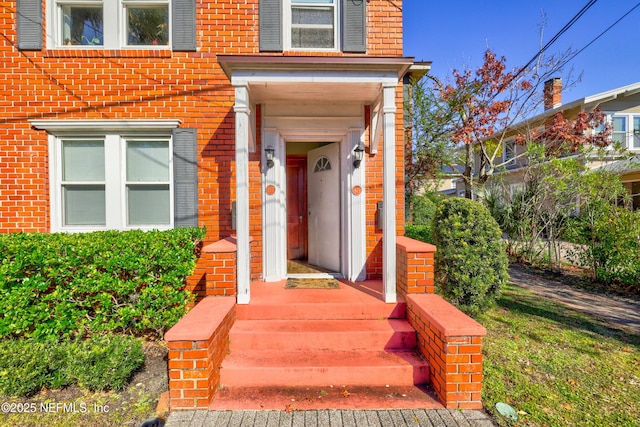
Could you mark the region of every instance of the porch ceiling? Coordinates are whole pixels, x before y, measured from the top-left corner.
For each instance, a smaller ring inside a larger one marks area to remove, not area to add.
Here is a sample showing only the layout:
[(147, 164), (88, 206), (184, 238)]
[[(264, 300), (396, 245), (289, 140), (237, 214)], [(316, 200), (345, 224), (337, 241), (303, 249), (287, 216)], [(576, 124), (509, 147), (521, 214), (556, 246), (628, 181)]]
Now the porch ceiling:
[(249, 88), (251, 101), (256, 103), (273, 102), (354, 102), (373, 103), (379, 98), (383, 84), (397, 84), (413, 63), (413, 58), (395, 57), (338, 57), (250, 56), (220, 55), (217, 60), (234, 86), (245, 85)]
[(373, 103), (380, 95), (381, 87), (381, 83), (349, 83), (327, 82), (307, 82), (285, 83), (263, 82), (265, 83), (249, 83), (249, 89), (252, 102), (258, 103), (273, 102), (312, 102), (316, 103), (337, 102), (356, 102)]

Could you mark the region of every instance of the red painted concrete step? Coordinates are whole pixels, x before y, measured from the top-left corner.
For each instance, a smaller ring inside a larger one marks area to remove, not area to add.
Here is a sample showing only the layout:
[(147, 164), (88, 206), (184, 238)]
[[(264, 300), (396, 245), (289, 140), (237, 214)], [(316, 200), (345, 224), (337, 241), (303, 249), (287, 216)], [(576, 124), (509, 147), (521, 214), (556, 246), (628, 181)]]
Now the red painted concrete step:
[(340, 384), (335, 386), (307, 387), (246, 387), (220, 388), (208, 409), (216, 410), (303, 410), (338, 409), (342, 410), (391, 409), (444, 409), (442, 405), (437, 399), (431, 387), (401, 386), (353, 386)]
[(323, 304), (315, 302), (279, 303), (254, 303), (237, 306), (237, 320), (276, 320), (280, 319), (305, 320), (361, 320), (391, 318), (405, 319), (406, 303), (386, 304), (381, 301), (355, 303), (351, 302), (327, 302)]
[(267, 350), (300, 349), (342, 349), (346, 350), (367, 349), (411, 349), (416, 347), (416, 332), (405, 319), (381, 319), (379, 320), (238, 320), (231, 330), (230, 337), (230, 342), (231, 351), (252, 350), (263, 349)]
[(377, 385), (409, 386), (429, 383), (429, 369), (425, 360), (414, 350), (316, 350), (254, 350), (232, 351), (223, 362), (221, 373), (221, 386), (226, 387), (295, 386), (315, 386), (346, 385), (354, 386)]

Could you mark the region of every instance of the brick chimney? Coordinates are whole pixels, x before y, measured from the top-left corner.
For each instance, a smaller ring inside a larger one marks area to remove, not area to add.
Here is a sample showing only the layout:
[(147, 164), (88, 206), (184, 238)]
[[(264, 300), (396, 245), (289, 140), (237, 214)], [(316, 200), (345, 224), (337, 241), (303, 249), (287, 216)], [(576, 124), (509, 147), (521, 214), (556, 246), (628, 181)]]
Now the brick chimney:
[(551, 78), (544, 83), (544, 90), (543, 94), (544, 104), (544, 109), (546, 110), (560, 106), (562, 103), (562, 78)]

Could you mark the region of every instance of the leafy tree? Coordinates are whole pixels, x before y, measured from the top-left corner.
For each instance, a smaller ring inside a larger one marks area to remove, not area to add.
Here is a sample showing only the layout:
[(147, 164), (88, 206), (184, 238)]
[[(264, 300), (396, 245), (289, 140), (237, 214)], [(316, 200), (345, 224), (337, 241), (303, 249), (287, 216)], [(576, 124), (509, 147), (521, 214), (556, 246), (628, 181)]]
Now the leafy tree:
[[(473, 189), (483, 186), (494, 173), (502, 170), (507, 164), (502, 161), (502, 143), (516, 131), (521, 133), (515, 142), (522, 145), (532, 142), (549, 145), (546, 155), (557, 155), (591, 144), (600, 147), (608, 144), (610, 129), (605, 125), (600, 132), (583, 132), (587, 129), (601, 127), (605, 116), (598, 111), (581, 113), (574, 119), (567, 119), (561, 114), (551, 117), (543, 132), (527, 127), (525, 120), (538, 110), (543, 100), (543, 86), (545, 81), (560, 72), (570, 51), (559, 56), (541, 57), (531, 66), (507, 70), (506, 59), (488, 50), (484, 53), (484, 63), (476, 70), (453, 70), (451, 83), (443, 83), (434, 77), (413, 84), (411, 101), (406, 108), (413, 127), (411, 160), (407, 168), (407, 193), (411, 194), (427, 179), (433, 179), (444, 165), (452, 166), (456, 163), (465, 166), (461, 177), (465, 184), (465, 197), (470, 198)], [(531, 123), (533, 128), (546, 123)], [(568, 88), (574, 83), (569, 81)]]
[(579, 263), (589, 268), (593, 279), (610, 283), (617, 278), (624, 282), (629, 276), (634, 279), (630, 282), (635, 284), (640, 275), (640, 234), (639, 215), (628, 208), (630, 201), (629, 195), (616, 174), (601, 170), (592, 170), (580, 178), (580, 215), (572, 225), (580, 230), (572, 230), (576, 241), (581, 244), (573, 254)]
[[(507, 186), (492, 186), (492, 195), (486, 198), (490, 210), (509, 238), (509, 251), (530, 263), (536, 262), (542, 258), (546, 258), (552, 268), (560, 261), (560, 239), (572, 214), (579, 209), (582, 175), (585, 169), (582, 163), (573, 157), (566, 159), (552, 159), (531, 164), (525, 169), (523, 186), (513, 191)], [(535, 152), (532, 157), (537, 158), (541, 153)], [(538, 146), (529, 148), (543, 148)]]

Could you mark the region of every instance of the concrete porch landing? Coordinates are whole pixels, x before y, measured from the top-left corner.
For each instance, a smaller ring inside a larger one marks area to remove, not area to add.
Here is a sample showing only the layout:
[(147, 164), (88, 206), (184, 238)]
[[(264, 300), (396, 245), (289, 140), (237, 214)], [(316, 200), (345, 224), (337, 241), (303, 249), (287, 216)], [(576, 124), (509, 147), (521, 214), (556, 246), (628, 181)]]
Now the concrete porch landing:
[(254, 282), (251, 286), (251, 304), (236, 306), (237, 319), (230, 332), (230, 351), (222, 363), (220, 387), (209, 409), (301, 410), (336, 409), (443, 408), (428, 387), (429, 367), (416, 348), (416, 332), (405, 319), (405, 303), (386, 304), (382, 300), (382, 283), (376, 280), (357, 284), (341, 281), (339, 289), (286, 289), (284, 281), (275, 283)]
[(372, 280), (357, 283), (340, 280), (340, 289), (285, 289), (286, 281), (267, 283), (259, 281), (251, 283), (251, 304), (237, 306), (237, 320), (264, 319), (284, 320), (295, 319), (317, 320), (322, 319), (378, 319), (382, 318), (399, 319), (405, 319), (406, 302), (400, 302), (393, 304), (385, 304), (382, 297), (382, 281)]

